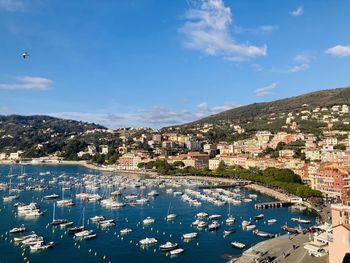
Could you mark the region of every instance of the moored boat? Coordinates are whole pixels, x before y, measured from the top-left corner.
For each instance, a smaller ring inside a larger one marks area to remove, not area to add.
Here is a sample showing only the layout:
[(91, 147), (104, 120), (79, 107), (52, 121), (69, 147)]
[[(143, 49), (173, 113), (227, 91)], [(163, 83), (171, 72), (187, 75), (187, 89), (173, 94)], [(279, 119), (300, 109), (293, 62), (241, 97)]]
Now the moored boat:
[(243, 249), (247, 246), (245, 244), (235, 241), (230, 243), (232, 244), (231, 245), (235, 247), (241, 249)]

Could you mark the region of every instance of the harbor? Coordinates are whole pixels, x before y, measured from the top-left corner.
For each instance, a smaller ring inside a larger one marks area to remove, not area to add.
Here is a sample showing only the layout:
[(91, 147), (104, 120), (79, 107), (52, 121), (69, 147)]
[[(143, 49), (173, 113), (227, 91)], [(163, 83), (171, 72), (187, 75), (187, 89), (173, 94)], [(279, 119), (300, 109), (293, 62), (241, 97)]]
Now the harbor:
[[(245, 187), (236, 185), (225, 188), (217, 181), (213, 182), (183, 177), (177, 178), (126, 176), (121, 176), (114, 173), (91, 170), (81, 166), (0, 165), (1, 198), (0, 203), (0, 220), (5, 223), (0, 225), (0, 250), (6, 252), (6, 259), (0, 254), (0, 262), (39, 262), (50, 256), (50, 262), (74, 261), (95, 262), (139, 262), (140, 258), (147, 262), (164, 262), (168, 261), (183, 262), (195, 261), (199, 257), (203, 257), (203, 262), (227, 262), (233, 258), (237, 258), (251, 247), (267, 239), (273, 240), (286, 234), (282, 227), (288, 222), (289, 226), (298, 228), (301, 224), (291, 219), (295, 218), (311, 222), (301, 226), (305, 228), (315, 224), (316, 215), (308, 211), (297, 211), (285, 206), (275, 209), (256, 209), (255, 205), (261, 203), (279, 202), (278, 200)], [(35, 234), (31, 242), (27, 247), (23, 241), (26, 236)], [(23, 239), (20, 244), (17, 239)], [(10, 233), (11, 229), (17, 233)]]

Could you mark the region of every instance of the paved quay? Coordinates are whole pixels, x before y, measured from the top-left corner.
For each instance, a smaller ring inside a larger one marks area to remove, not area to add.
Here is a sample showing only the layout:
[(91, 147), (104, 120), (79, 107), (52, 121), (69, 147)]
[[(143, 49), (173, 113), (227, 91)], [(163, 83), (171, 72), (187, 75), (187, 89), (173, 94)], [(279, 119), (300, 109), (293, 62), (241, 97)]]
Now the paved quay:
[[(324, 257), (311, 257), (305, 249), (304, 250), (303, 244), (309, 241), (309, 233), (305, 234), (289, 235), (291, 236), (285, 235), (264, 241), (259, 243), (245, 251), (239, 259), (233, 262), (240, 263), (270, 262), (297, 263), (328, 263), (328, 256)], [(275, 260), (263, 261), (269, 257)], [(296, 245), (294, 250), (293, 245)]]

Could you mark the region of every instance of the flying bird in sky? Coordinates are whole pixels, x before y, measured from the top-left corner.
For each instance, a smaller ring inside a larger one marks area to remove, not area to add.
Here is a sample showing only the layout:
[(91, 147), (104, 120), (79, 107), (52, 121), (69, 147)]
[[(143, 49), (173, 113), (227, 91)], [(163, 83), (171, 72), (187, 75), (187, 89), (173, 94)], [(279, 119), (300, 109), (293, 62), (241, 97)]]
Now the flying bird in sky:
[(26, 51), (22, 53), (23, 60), (24, 59), (26, 59), (29, 55), (30, 54)]

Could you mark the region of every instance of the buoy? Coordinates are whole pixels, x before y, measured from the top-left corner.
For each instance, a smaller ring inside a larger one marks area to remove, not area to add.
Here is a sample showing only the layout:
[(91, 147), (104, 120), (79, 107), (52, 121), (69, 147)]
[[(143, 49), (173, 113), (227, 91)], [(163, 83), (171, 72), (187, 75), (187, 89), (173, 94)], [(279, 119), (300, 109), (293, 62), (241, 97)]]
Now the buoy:
[(96, 251), (94, 255), (97, 256), (97, 252)]
[(103, 256), (104, 261), (106, 258), (106, 256)]
[(89, 249), (89, 253), (91, 253), (91, 251), (93, 250)]

